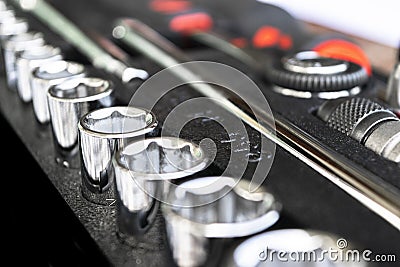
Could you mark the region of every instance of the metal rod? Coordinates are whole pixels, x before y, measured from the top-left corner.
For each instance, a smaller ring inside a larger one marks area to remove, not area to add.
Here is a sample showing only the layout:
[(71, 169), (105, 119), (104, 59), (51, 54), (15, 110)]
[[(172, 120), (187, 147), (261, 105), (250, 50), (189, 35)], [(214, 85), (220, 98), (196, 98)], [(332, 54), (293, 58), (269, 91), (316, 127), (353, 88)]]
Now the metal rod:
[(80, 29), (49, 4), (42, 0), (11, 0), (24, 10), (32, 13), (47, 26), (77, 48), (82, 53), (88, 58), (95, 67), (103, 69), (118, 76), (125, 84), (135, 78), (144, 79), (148, 79), (148, 73), (144, 70), (126, 66), (125, 64), (117, 60), (111, 56), (92, 40), (85, 35)]
[[(229, 42), (226, 37), (223, 36), (212, 31), (202, 32), (204, 31), (197, 31), (190, 33), (190, 37), (199, 42), (205, 45), (220, 51), (238, 60), (243, 63), (247, 66), (252, 68), (252, 70), (258, 73), (263, 76), (265, 71), (262, 64), (257, 61), (250, 51), (245, 50), (247, 49), (240, 48)], [(258, 53), (257, 56), (261, 56), (261, 53)]]
[[(397, 228), (400, 229), (400, 194), (397, 189), (384, 182), (381, 178), (362, 168), (356, 167), (353, 163), (336, 152), (324, 146), (314, 138), (295, 126), (279, 115), (275, 115), (275, 120), (277, 127), (277, 135), (267, 127), (271, 118), (261, 118), (263, 126), (237, 105), (229, 100), (217, 89), (207, 84), (191, 83), (191, 87), (202, 94), (216, 100), (219, 105), (239, 118), (248, 125), (281, 147), (316, 171)], [(129, 19), (118, 20), (113, 32), (114, 37), (120, 39), (128, 45), (163, 67), (169, 67), (189, 60), (185, 54), (163, 37), (146, 25), (138, 21)], [(185, 81), (189, 81), (198, 76), (190, 71), (181, 69), (173, 74)], [(252, 109), (264, 114), (254, 105), (248, 103)]]
[(92, 29), (87, 32), (88, 36), (96, 42), (100, 46), (111, 55), (125, 64), (129, 66), (131, 59), (130, 55), (118, 46), (115, 44), (109, 39), (105, 37), (98, 32)]

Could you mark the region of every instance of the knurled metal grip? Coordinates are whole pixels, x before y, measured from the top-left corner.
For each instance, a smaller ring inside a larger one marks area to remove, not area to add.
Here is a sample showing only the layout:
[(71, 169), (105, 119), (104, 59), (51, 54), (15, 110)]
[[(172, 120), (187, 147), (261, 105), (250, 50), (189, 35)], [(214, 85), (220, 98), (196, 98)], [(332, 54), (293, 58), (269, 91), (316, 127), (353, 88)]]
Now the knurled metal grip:
[(341, 104), (331, 113), (327, 122), (328, 126), (333, 128), (347, 135), (350, 135), (356, 124), (364, 117), (379, 110), (383, 110), (383, 107), (376, 103), (364, 98), (353, 98), (347, 101), (346, 101)]
[(394, 113), (378, 104), (368, 99), (362, 98), (352, 98), (350, 99), (341, 99), (325, 102), (318, 110), (317, 115), (326, 122), (328, 126), (345, 134), (353, 138), (370, 149), (382, 156), (388, 159), (396, 162), (400, 162), (400, 121)]

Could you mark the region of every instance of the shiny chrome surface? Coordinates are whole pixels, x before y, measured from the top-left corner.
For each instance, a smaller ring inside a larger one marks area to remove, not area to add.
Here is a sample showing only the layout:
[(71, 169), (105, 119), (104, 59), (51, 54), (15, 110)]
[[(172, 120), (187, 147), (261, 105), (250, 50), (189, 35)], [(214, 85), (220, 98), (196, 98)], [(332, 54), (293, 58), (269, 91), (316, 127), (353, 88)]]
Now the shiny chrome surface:
[[(163, 204), (162, 209), (166, 222), (168, 238), (174, 259), (178, 266), (200, 266), (206, 263), (209, 253), (210, 238), (231, 238), (247, 236), (264, 230), (275, 224), (279, 218), (280, 206), (273, 195), (268, 192), (262, 187), (253, 192), (249, 191), (250, 182), (227, 177), (205, 177), (186, 181), (169, 192), (168, 199), (173, 205)], [(204, 203), (205, 199), (218, 199), (208, 204), (197, 206), (197, 203)]]
[(60, 61), (49, 62), (48, 64), (39, 67), (34, 69), (32, 73), (32, 96), (34, 112), (37, 119), (39, 123), (46, 123), (50, 121), (50, 115), (48, 105), (47, 97), (47, 93), (50, 87), (61, 83), (71, 78), (81, 77), (85, 77), (85, 70), (84, 66), (78, 63), (60, 60)]
[(131, 142), (139, 138), (144, 138), (145, 135), (154, 131), (157, 125), (155, 115), (146, 110), (130, 107), (110, 107), (96, 110), (84, 115), (80, 120), (78, 125), (79, 133), (79, 144), (81, 160), (82, 192), (86, 198), (95, 203), (106, 205), (110, 204), (110, 199), (114, 199), (113, 188), (112, 184), (114, 177), (114, 171), (112, 165), (112, 160), (115, 152), (121, 149), (125, 143)]
[(308, 99), (312, 98), (329, 99), (335, 99), (343, 97), (349, 97), (354, 96), (360, 93), (362, 89), (358, 86), (348, 90), (335, 91), (319, 92), (301, 91), (288, 88), (280, 87), (281, 86), (274, 85), (272, 88), (275, 92), (286, 96), (290, 96), (292, 97)]
[(208, 159), (202, 149), (198, 146), (188, 141), (182, 139), (170, 137), (161, 137), (159, 138), (150, 138), (128, 144), (121, 151), (117, 152), (113, 161), (114, 166), (117, 192), (117, 222), (120, 232), (128, 235), (132, 235), (145, 232), (150, 226), (154, 219), (155, 214), (159, 202), (155, 198), (160, 199), (164, 197), (170, 186), (169, 180), (187, 177), (204, 169), (208, 163)]
[(365, 146), (371, 149), (386, 158), (390, 160), (395, 162), (400, 163), (400, 121), (389, 121), (384, 123), (369, 135), (365, 142)]
[(393, 108), (400, 109), (400, 63), (397, 63), (389, 79), (386, 96), (386, 100)]
[(10, 36), (25, 33), (27, 32), (29, 27), (27, 21), (23, 19), (13, 17), (9, 17), (5, 18), (4, 17), (0, 17), (0, 40), (4, 40), (10, 37)]
[(89, 112), (98, 108), (111, 106), (113, 102), (112, 95), (113, 89), (109, 81), (98, 78), (89, 77), (79, 78), (71, 78), (49, 88), (47, 92), (47, 96), (54, 139), (56, 149), (60, 154), (61, 158), (66, 151), (66, 162), (69, 156), (74, 157), (78, 146), (78, 123), (82, 116)]
[(60, 60), (62, 59), (61, 50), (57, 48), (48, 45), (44, 45), (46, 46), (36, 47), (25, 51), (19, 54), (16, 65), (17, 65), (17, 87), (20, 98), (25, 102), (30, 102), (32, 99), (32, 91), (31, 84), (33, 79), (32, 72), (35, 68), (39, 67), (43, 64), (53, 61)]
[(352, 98), (350, 99), (328, 101), (321, 105), (317, 113), (320, 118), (326, 122), (328, 126), (345, 134), (353, 138), (363, 145), (381, 156), (398, 163), (400, 162), (400, 119), (394, 113), (371, 100), (364, 98)]
[[(246, 109), (222, 96), (218, 89), (209, 86), (207, 91), (194, 84), (190, 84), (192, 88), (204, 95), (220, 101), (221, 106), (241, 119), (245, 123), (281, 147), (289, 153), (303, 162), (341, 189), (394, 226), (400, 230), (400, 193), (398, 189), (384, 181), (379, 177), (364, 168), (357, 166), (350, 160), (331, 149), (278, 114), (274, 115), (277, 135), (271, 131), (269, 126), (271, 118), (266, 117), (264, 110), (260, 109), (256, 103), (251, 103), (251, 109), (261, 116), (261, 120), (257, 121), (246, 113)], [(169, 67), (184, 62), (190, 61), (184, 53), (170, 42), (146, 25), (137, 21), (122, 19), (117, 22), (113, 32), (115, 37), (163, 67)], [(186, 75), (187, 73), (174, 73), (184, 81), (191, 80)]]
[(224, 53), (238, 60), (255, 71), (261, 74), (264, 70), (264, 65), (260, 63), (260, 60), (256, 60), (254, 56), (249, 53), (249, 51), (244, 48), (240, 48), (229, 41), (229, 37), (225, 36), (220, 33), (213, 32), (209, 30), (207, 32), (199, 31), (195, 31), (190, 33), (190, 37), (201, 43)]
[(7, 9), (7, 5), (2, 1), (0, 1), (0, 11), (6, 10)]
[(318, 53), (311, 51), (307, 51), (303, 52), (299, 52), (292, 57), (283, 58), (283, 64), (286, 69), (297, 73), (310, 74), (322, 74), (324, 75), (340, 73), (346, 71), (349, 67), (347, 62), (342, 60), (335, 59), (322, 57)]
[[(351, 250), (354, 250), (353, 245), (346, 240), (332, 234), (326, 232), (298, 229), (285, 229), (272, 231), (254, 236), (243, 241), (228, 252), (223, 261), (222, 266), (227, 267), (259, 267), (263, 266), (278, 267), (290, 266), (313, 267), (328, 267), (332, 266), (351, 267), (362, 267), (370, 265), (362, 259), (362, 255), (359, 256), (359, 262), (355, 256), (354, 260), (348, 256), (350, 260), (346, 260), (346, 256), (341, 260), (332, 261), (327, 251), (336, 251), (338, 260), (340, 251), (344, 255)], [(278, 256), (278, 252), (282, 253)]]
[(35, 32), (28, 32), (15, 35), (6, 40), (3, 47), (4, 55), (5, 67), (7, 74), (7, 81), (10, 88), (14, 88), (16, 84), (17, 74), (16, 65), (17, 53), (34, 48), (34, 47), (43, 46), (45, 42), (41, 33)]

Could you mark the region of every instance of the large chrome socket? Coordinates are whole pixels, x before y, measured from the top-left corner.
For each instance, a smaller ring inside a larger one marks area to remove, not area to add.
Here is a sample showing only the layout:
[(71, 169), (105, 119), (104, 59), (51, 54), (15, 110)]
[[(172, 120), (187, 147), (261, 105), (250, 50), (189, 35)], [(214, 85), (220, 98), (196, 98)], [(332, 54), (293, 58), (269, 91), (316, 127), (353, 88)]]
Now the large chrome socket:
[(146, 110), (132, 107), (109, 107), (89, 112), (80, 119), (78, 127), (79, 131), (79, 144), (81, 160), (82, 190), (83, 195), (90, 201), (98, 204), (109, 205), (114, 202), (115, 197), (113, 184), (114, 176), (114, 171), (112, 162), (115, 152), (121, 149), (126, 144), (145, 137), (147, 135), (153, 133), (157, 125), (157, 121), (154, 114)]
[(0, 24), (2, 24), (4, 22), (9, 21), (15, 19), (15, 12), (11, 9), (10, 9), (4, 5), (3, 5), (1, 6), (0, 7)]
[(153, 222), (160, 202), (155, 199), (162, 200), (168, 191), (171, 180), (187, 177), (196, 173), (202, 170), (208, 166), (209, 161), (204, 152), (200, 147), (188, 141), (182, 139), (170, 137), (161, 137), (157, 138), (150, 138), (126, 145), (123, 149), (116, 153), (113, 163), (115, 172), (117, 203), (117, 223), (120, 234), (127, 236), (139, 236), (147, 231)]
[(36, 68), (42, 65), (52, 61), (62, 60), (61, 49), (57, 48), (48, 45), (44, 45), (46, 46), (37, 47), (23, 52), (18, 55), (17, 62), (17, 87), (20, 98), (25, 102), (30, 102), (32, 99), (32, 90), (31, 86), (33, 78), (32, 75), (32, 71)]
[(16, 35), (12, 36), (4, 42), (3, 50), (4, 54), (5, 67), (7, 75), (7, 79), (8, 85), (10, 89), (15, 89), (16, 85), (17, 75), (16, 64), (17, 54), (25, 50), (31, 49), (35, 47), (43, 46), (45, 42), (41, 33), (35, 32), (27, 32)]
[(239, 180), (228, 177), (204, 177), (188, 181), (169, 191), (168, 204), (163, 204), (162, 209), (166, 222), (167, 235), (174, 260), (178, 266), (207, 266), (220, 259), (221, 248), (215, 243), (223, 239), (248, 236), (262, 231), (273, 225), (279, 218), (280, 205), (272, 194), (268, 193), (262, 186), (256, 192), (249, 192), (250, 184), (247, 180)]
[(101, 78), (87, 77), (82, 78), (72, 78), (49, 88), (47, 95), (54, 141), (55, 143), (57, 155), (57, 161), (67, 167), (79, 168), (79, 164), (76, 157), (78, 149), (78, 123), (82, 116), (89, 112), (99, 108), (111, 106), (113, 103), (113, 88), (110, 82)]
[(31, 84), (33, 105), (35, 116), (38, 122), (42, 124), (48, 123), (50, 120), (50, 115), (48, 105), (47, 97), (47, 93), (50, 87), (57, 85), (69, 79), (74, 78), (81, 78), (85, 76), (85, 70), (84, 66), (78, 63), (60, 60), (61, 61), (50, 62), (37, 68), (32, 71), (32, 82)]
[(224, 256), (224, 260), (220, 266), (227, 267), (285, 267), (289, 266), (298, 267), (326, 267), (330, 266), (351, 267), (363, 267), (370, 266), (363, 258), (363, 250), (356, 251), (353, 244), (342, 238), (326, 232), (298, 229), (282, 229), (268, 232), (256, 235), (241, 242), (232, 249), (227, 251)]
[(400, 109), (400, 62), (398, 62), (395, 66), (389, 78), (386, 93), (385, 99), (390, 105), (392, 107), (398, 110)]

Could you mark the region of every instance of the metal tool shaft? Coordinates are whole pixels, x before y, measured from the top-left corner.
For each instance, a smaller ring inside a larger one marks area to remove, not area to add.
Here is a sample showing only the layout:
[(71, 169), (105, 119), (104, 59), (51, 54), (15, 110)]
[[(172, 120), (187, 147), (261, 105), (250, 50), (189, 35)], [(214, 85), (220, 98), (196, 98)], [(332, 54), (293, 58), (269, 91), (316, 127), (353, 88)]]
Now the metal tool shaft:
[[(262, 56), (262, 53), (256, 53), (256, 55), (253, 55), (255, 51), (252, 53), (248, 50), (244, 48), (240, 48), (233, 44), (228, 41), (227, 37), (223, 36), (212, 31), (202, 32), (204, 31), (196, 31), (191, 33), (190, 32), (190, 37), (202, 44), (208, 46), (224, 53), (238, 60), (243, 63), (262, 76), (265, 74), (264, 65), (255, 59), (255, 56), (259, 57)], [(267, 60), (264, 56), (263, 59)]]
[[(400, 194), (397, 189), (385, 183), (382, 179), (363, 168), (358, 167), (348, 159), (323, 145), (314, 138), (292, 124), (281, 116), (275, 114), (276, 134), (269, 127), (271, 118), (262, 117), (265, 113), (252, 103), (248, 103), (253, 111), (261, 115), (262, 121), (257, 121), (236, 104), (227, 99), (219, 90), (207, 84), (191, 83), (191, 87), (202, 94), (216, 100), (216, 103), (236, 116), (248, 125), (281, 147), (316, 171), (390, 223), (400, 230)], [(118, 21), (113, 31), (114, 37), (120, 39), (128, 45), (163, 67), (169, 67), (189, 60), (186, 55), (171, 43), (146, 25), (136, 20), (123, 19)], [(197, 75), (191, 71), (180, 67), (178, 71), (173, 71), (175, 75), (184, 81), (199, 80)]]
[(391, 106), (392, 107), (396, 109), (400, 109), (400, 62), (395, 65), (394, 69), (391, 74), (389, 79), (387, 88), (386, 93), (386, 99), (385, 99)]
[(112, 57), (97, 44), (87, 36), (75, 25), (50, 5), (42, 0), (11, 0), (16, 4), (20, 6), (23, 10), (31, 12), (33, 14), (44, 23), (52, 30), (61, 36), (67, 41), (73, 45), (83, 54), (89, 59), (94, 66), (116, 75), (125, 83), (136, 78), (143, 79), (147, 79), (148, 75), (146, 71), (127, 66), (120, 61)]

